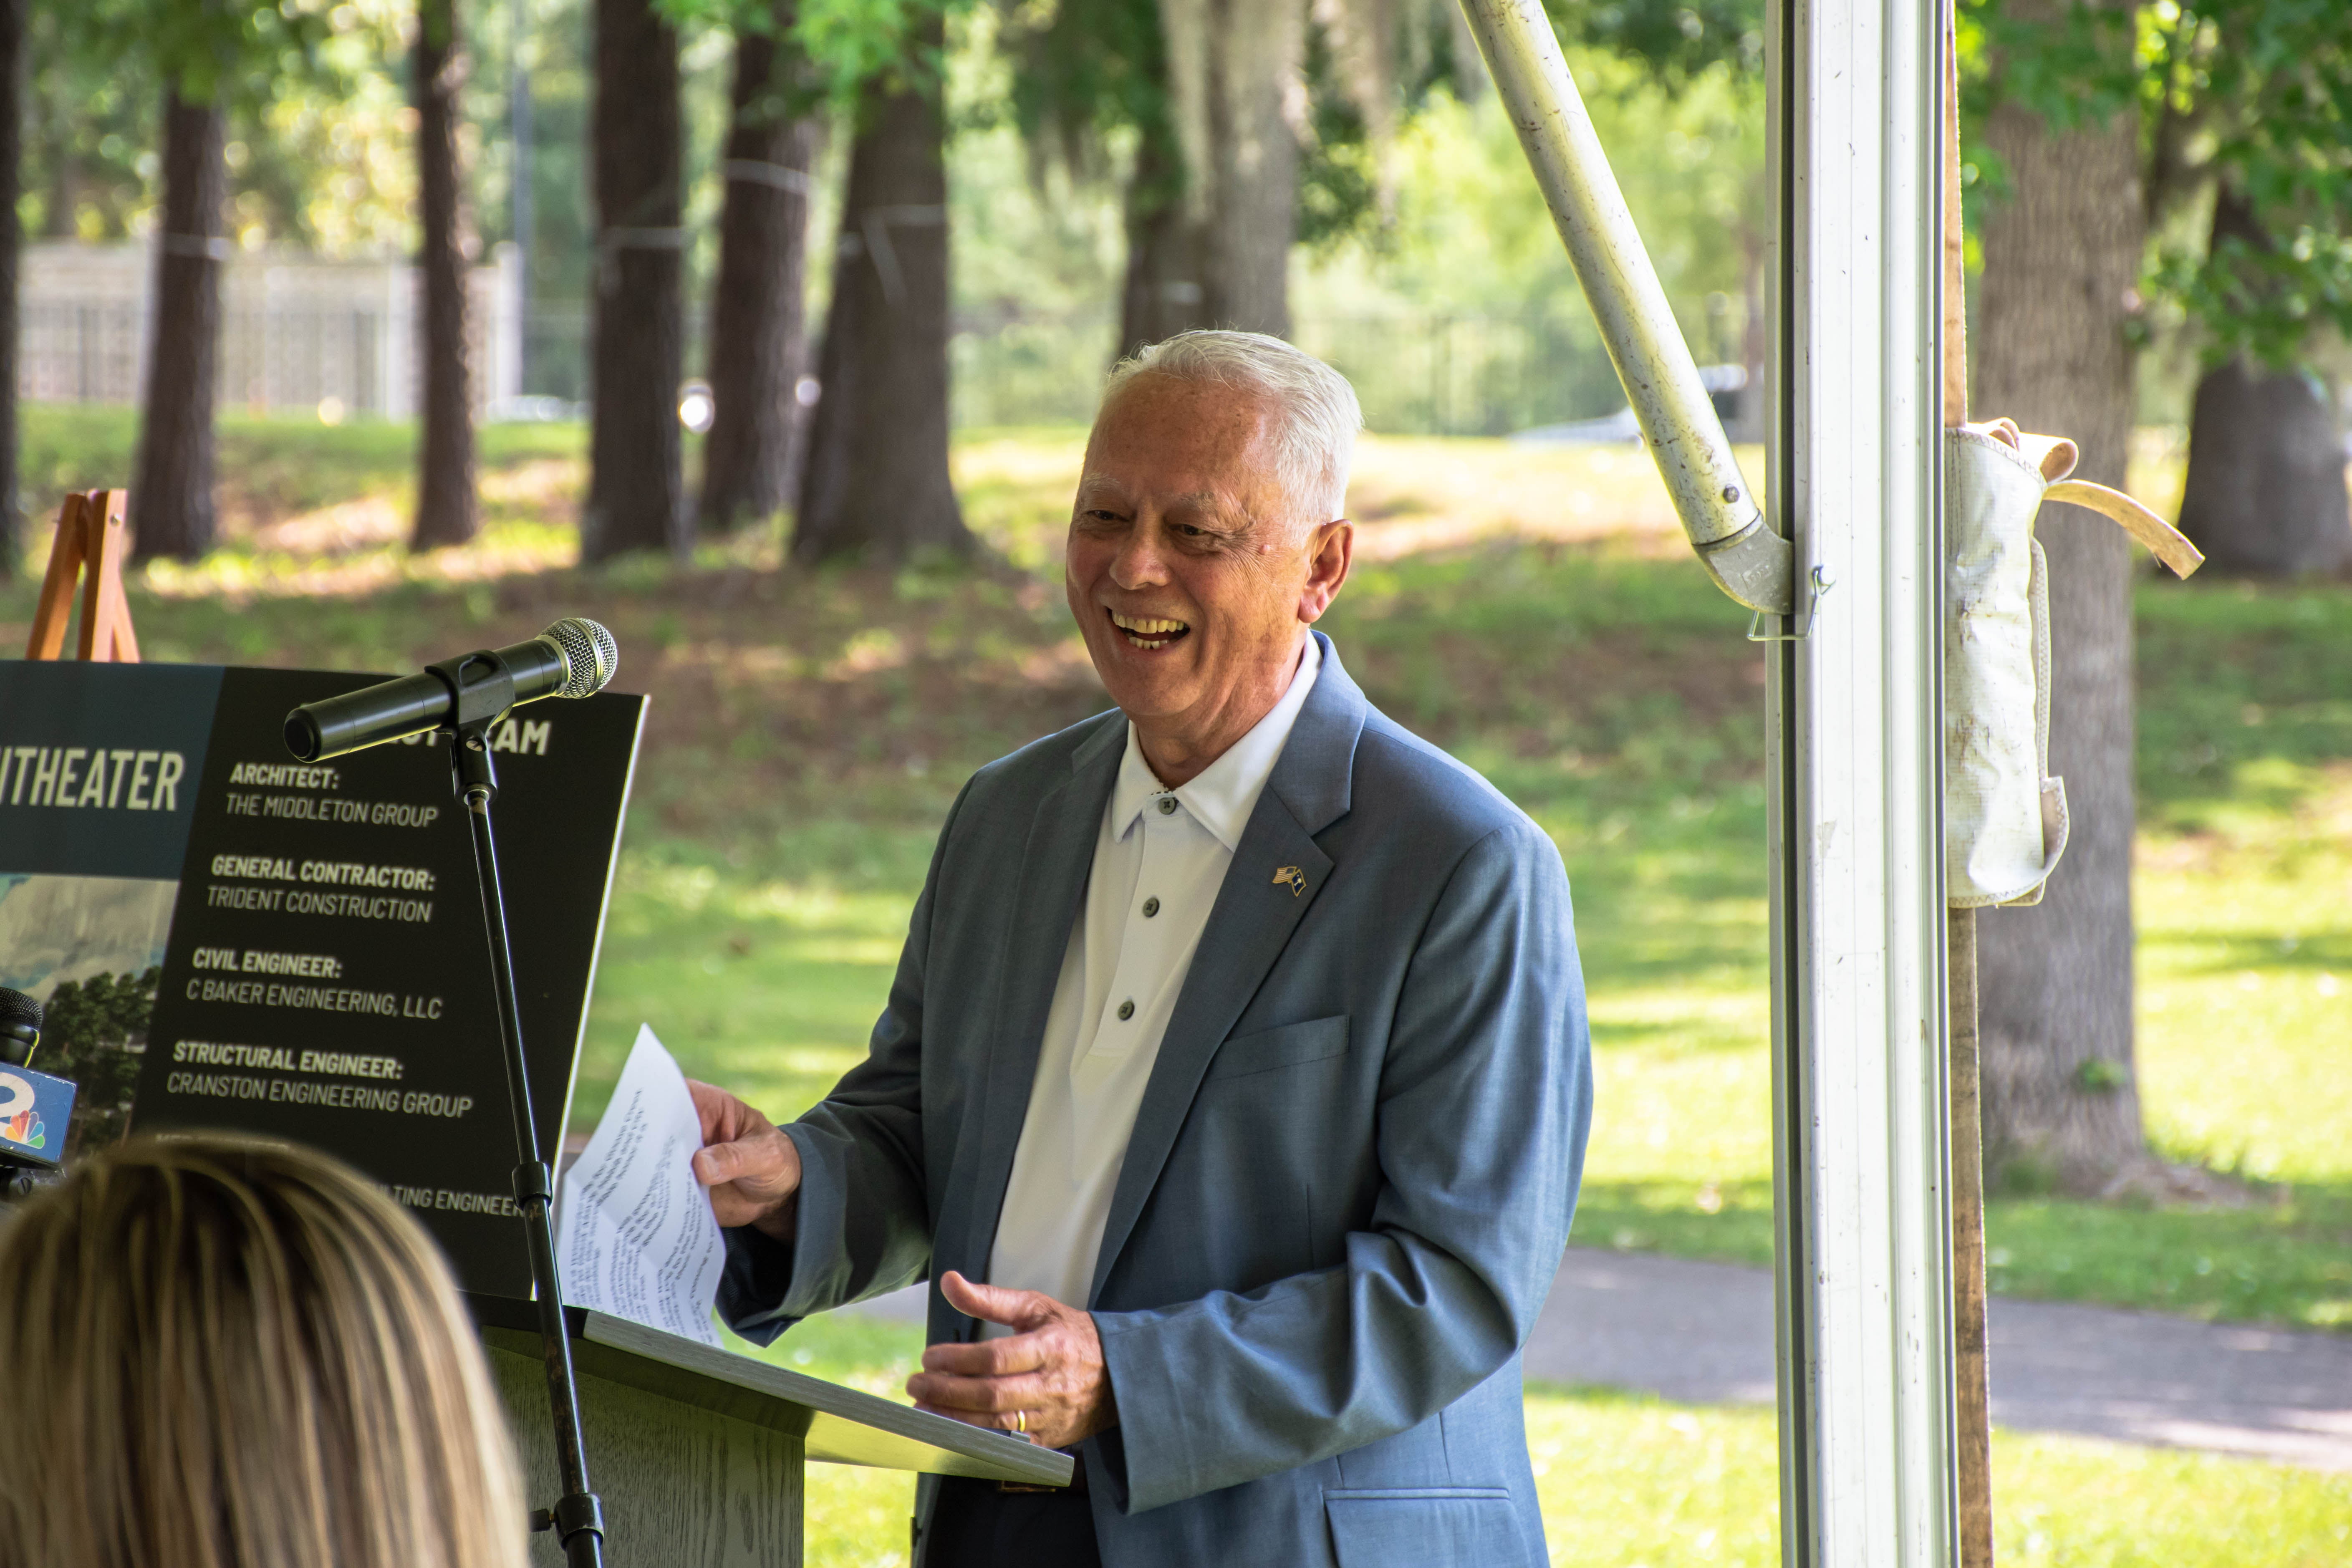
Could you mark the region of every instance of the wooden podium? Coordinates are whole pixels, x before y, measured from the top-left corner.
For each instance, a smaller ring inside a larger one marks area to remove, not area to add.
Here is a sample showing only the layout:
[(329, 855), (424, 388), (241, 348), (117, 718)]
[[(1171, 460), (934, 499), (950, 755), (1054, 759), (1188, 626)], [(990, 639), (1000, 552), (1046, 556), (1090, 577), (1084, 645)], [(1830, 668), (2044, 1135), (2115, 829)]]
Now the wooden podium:
[[(1056, 1486), (1068, 1484), (1074, 1461), (1062, 1454), (606, 1315), (567, 1307), (591, 1482), (603, 1500), (606, 1521), (605, 1563), (614, 1568), (796, 1568), (803, 1561), (803, 1469), (809, 1460)], [(530, 1302), (471, 1294), (467, 1297), (516, 1439), (532, 1506), (546, 1506), (559, 1492), (541, 1345)], [(551, 1531), (532, 1537), (533, 1563), (562, 1568), (562, 1556)]]

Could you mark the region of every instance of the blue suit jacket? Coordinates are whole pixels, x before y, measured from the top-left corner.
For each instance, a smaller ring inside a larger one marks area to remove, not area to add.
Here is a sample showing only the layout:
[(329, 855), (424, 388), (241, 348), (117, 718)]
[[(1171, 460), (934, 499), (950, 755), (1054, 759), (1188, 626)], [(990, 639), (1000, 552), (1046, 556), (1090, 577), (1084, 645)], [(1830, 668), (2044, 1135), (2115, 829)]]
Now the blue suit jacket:
[[(1566, 875), (1549, 837), (1477, 775), (1372, 710), (1325, 640), (1322, 669), (1245, 830), (1186, 978), (1139, 1109), (1103, 1237), (1091, 1299), (1117, 1402), (1118, 1426), (1082, 1445), (1104, 1563), (1113, 1568), (1198, 1563), (1490, 1568), (1547, 1560), (1523, 1427), (1518, 1353), (1558, 1270), (1580, 1181), (1591, 1107), (1589, 1043)], [(765, 1342), (799, 1318), (956, 1269), (984, 1280), (1054, 990), (1125, 743), (1125, 717), (1113, 710), (987, 766), (968, 782), (942, 832), (869, 1058), (789, 1131), (804, 1163), (795, 1242), (732, 1231), (719, 1306), (740, 1331)], [(974, 1331), (932, 1288), (929, 1326), (934, 1343)], [(1303, 890), (1273, 880), (1286, 866), (1304, 871)]]

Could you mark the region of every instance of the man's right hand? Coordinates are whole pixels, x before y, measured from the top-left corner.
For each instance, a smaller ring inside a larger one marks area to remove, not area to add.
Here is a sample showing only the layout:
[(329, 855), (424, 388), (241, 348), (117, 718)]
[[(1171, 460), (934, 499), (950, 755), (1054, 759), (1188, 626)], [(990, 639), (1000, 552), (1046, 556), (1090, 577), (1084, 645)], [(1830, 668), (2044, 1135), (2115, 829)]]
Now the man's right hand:
[(751, 1226), (781, 1242), (793, 1239), (802, 1168), (796, 1146), (761, 1113), (726, 1091), (690, 1079), (687, 1083), (699, 1115), (704, 1147), (693, 1156), (692, 1166), (698, 1181), (709, 1191), (714, 1215), (721, 1227)]

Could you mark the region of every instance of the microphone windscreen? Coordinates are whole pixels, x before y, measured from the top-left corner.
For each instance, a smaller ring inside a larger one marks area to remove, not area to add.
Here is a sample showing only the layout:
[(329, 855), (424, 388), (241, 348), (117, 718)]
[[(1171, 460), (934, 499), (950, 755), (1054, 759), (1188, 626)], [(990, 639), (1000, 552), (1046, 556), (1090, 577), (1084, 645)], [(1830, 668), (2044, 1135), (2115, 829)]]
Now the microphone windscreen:
[(0, 1031), (17, 1026), (27, 1026), (37, 1033), (43, 1026), (44, 1008), (23, 992), (0, 987)]
[(542, 636), (552, 639), (562, 648), (567, 668), (567, 678), (555, 695), (566, 698), (581, 698), (602, 689), (617, 671), (617, 643), (609, 630), (599, 623), (583, 617), (568, 617), (551, 626)]

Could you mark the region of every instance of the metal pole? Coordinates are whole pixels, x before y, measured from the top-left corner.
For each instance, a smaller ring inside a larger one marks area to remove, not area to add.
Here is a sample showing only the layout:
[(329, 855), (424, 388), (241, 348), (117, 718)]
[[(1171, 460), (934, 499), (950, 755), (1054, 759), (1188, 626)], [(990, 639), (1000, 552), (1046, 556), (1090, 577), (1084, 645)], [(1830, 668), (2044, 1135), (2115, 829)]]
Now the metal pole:
[(1987, 1286), (1985, 1249), (1976, 910), (1964, 909), (1948, 910), (1953, 1274), (1958, 1497), (1961, 1568), (1990, 1568), (1992, 1562)]
[(1941, 29), (1917, 0), (1771, 0), (1767, 21), (1770, 171), (1780, 203), (1772, 279), (1771, 496), (1802, 564), (1840, 583), (1803, 639), (1770, 644), (1767, 681), (1774, 961), (1774, 1067), (1784, 1563), (1790, 1568), (1949, 1568), (1958, 1556), (1952, 1276), (1951, 1100), (1942, 825), (1938, 77)]
[(600, 1501), (590, 1486), (551, 1224), (552, 1180), (538, 1144), (490, 810), (498, 788), (485, 731), (496, 720), (462, 726), (452, 737), (452, 765), (458, 795), (467, 809), (488, 936), (517, 1152), (513, 1186), (523, 1218), (541, 1337), (562, 1493), (552, 1510), (534, 1517), (533, 1528), (554, 1528), (572, 1568), (601, 1568), (604, 1522)]
[(528, 46), (530, 0), (511, 0), (509, 48), (510, 224), (519, 258), (516, 306), (520, 328), (516, 388), (527, 394), (530, 347), (530, 272), (535, 225), (533, 178), (533, 103), (530, 74), (524, 53)]
[(1463, 9), (1509, 113), (1632, 407), (1691, 543), (1722, 591), (1751, 610), (1784, 616), (1795, 613), (1790, 543), (1767, 527), (1757, 491), (1740, 474), (1728, 442), (1568, 69), (1540, 0), (1462, 0)]
[[(1743, 605), (1790, 618), (1768, 646), (1767, 693), (1783, 1554), (1788, 1568), (1949, 1568), (1958, 1549), (1950, 1182), (1951, 1100), (1942, 832), (1941, 471), (1938, 271), (1940, 31), (1917, 0), (1769, 0), (1767, 32), (1769, 176), (1780, 201), (1772, 284), (1768, 452), (1778, 534), (1757, 510), (1627, 212), (1538, 0), (1462, 0), (1686, 533), (1721, 587)], [(1812, 590), (1847, 583), (1830, 613), (1815, 615)]]

